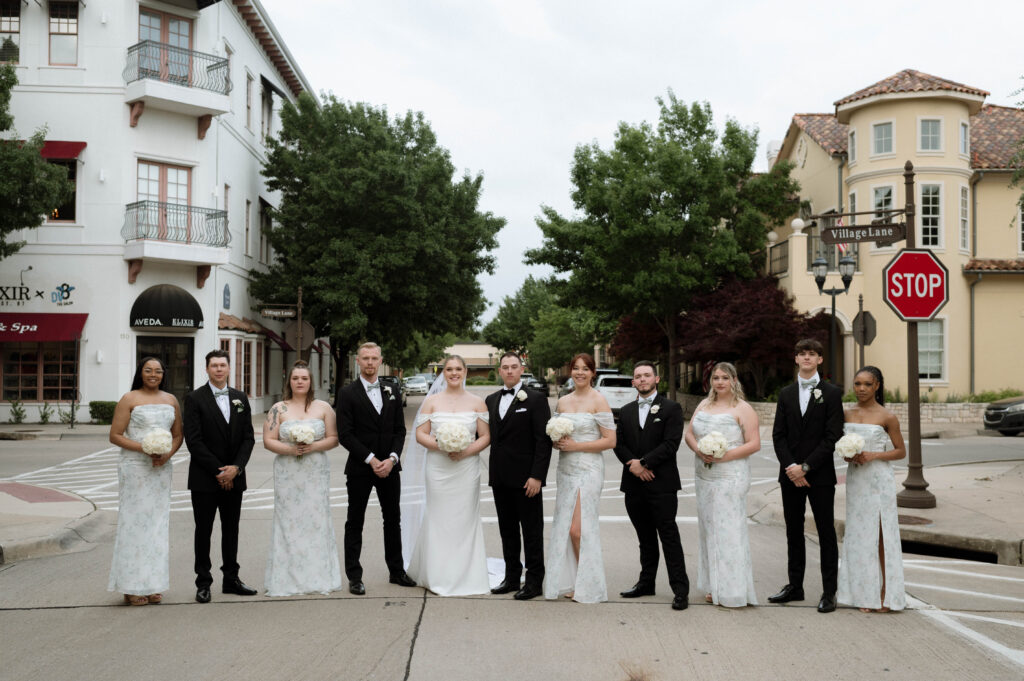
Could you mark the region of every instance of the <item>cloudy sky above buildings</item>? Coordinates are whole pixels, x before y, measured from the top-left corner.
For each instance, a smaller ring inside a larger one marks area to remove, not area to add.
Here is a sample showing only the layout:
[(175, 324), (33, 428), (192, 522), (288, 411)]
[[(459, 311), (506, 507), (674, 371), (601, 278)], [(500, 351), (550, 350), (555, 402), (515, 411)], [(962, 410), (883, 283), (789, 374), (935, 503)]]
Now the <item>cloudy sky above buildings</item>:
[(571, 215), (569, 170), (576, 145), (596, 141), (607, 149), (619, 122), (656, 121), (656, 98), (671, 88), (682, 101), (709, 101), (720, 126), (727, 117), (760, 131), (756, 170), (766, 169), (766, 145), (784, 136), (793, 113), (834, 112), (833, 101), (908, 67), (989, 91), (989, 104), (1015, 105), (1024, 72), (1019, 30), (1024, 16), (1021, 0), (902, 2), (867, 0), (844, 3), (797, 0), (731, 0), (727, 2), (623, 0), (376, 0), (369, 2), (330, 0), (260, 0), (315, 91), (332, 93), (341, 99), (385, 105), (394, 115), (410, 109), (423, 112), (458, 169), (485, 175), (481, 208), (509, 220), (499, 236), (496, 273), (481, 280), (490, 305), (483, 321), (491, 319), (505, 296), (514, 293), (528, 274), (545, 275), (547, 269), (523, 265), (523, 251), (542, 243), (535, 219), (544, 204)]

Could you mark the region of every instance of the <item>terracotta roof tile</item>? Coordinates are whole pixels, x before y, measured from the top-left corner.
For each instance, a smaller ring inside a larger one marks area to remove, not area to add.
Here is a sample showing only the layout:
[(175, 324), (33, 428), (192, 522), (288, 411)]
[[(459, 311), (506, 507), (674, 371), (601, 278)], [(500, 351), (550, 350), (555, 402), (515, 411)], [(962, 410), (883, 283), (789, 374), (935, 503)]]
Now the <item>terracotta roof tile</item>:
[(842, 154), (847, 152), (848, 138), (847, 134), (848, 126), (838, 122), (834, 114), (795, 114), (793, 120), (799, 128), (807, 134), (830, 155)]
[(220, 312), (218, 320), (218, 329), (245, 331), (251, 333), (258, 333), (262, 331), (260, 327), (250, 320), (244, 320), (223, 312)]
[(991, 105), (986, 105), (979, 113), (971, 117), (971, 167), (981, 169), (1009, 168), (1013, 166), (1012, 160), (1020, 142), (1024, 137), (1024, 111), (1014, 108)]
[(963, 267), (963, 272), (968, 273), (1003, 272), (1018, 272), (1024, 274), (1024, 258), (1012, 259), (998, 259), (976, 258), (968, 261)]
[(990, 94), (986, 91), (927, 74), (911, 69), (906, 69), (900, 72), (834, 102), (836, 107), (855, 101), (878, 95), (895, 93), (937, 91), (950, 91), (986, 97)]

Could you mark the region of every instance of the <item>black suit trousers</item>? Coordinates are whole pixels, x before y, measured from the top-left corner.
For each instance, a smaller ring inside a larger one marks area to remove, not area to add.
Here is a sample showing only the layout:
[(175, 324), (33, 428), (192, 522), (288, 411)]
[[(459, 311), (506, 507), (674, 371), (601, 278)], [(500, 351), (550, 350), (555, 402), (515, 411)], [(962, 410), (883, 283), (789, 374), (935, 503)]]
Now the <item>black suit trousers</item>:
[(638, 582), (644, 586), (654, 588), (659, 562), (658, 538), (660, 537), (671, 589), (676, 596), (687, 596), (689, 589), (689, 582), (686, 572), (684, 555), (676, 519), (678, 504), (677, 492), (667, 492), (625, 493), (626, 511), (636, 531), (639, 541), (641, 570)]
[(211, 537), (216, 513), (220, 512), (221, 536), (222, 573), (225, 580), (238, 577), (239, 567), (237, 560), (239, 521), (243, 494), (241, 489), (211, 491), (191, 490), (192, 505), (195, 523), (194, 546), (196, 581), (197, 588), (209, 588), (212, 583), (210, 550), (211, 546)]
[(381, 509), (383, 524), (385, 559), (390, 575), (399, 575), (404, 573), (400, 518), (400, 475), (398, 471), (392, 471), (385, 479), (374, 475), (351, 475), (347, 477), (348, 508), (344, 531), (344, 558), (346, 575), (350, 581), (361, 581), (363, 572), (360, 561), (362, 542), (362, 533), (367, 505), (371, 491), (375, 489)]
[[(505, 565), (505, 579), (518, 583), (522, 572), (522, 564), (526, 567), (526, 584), (542, 588), (545, 572), (543, 550), (543, 504), (541, 492), (532, 497), (526, 497), (524, 488), (499, 487), (492, 487), (493, 496), (496, 509)], [(523, 551), (523, 562), (519, 561), (521, 546)], [(522, 533), (522, 542), (520, 542), (520, 529)]]
[(800, 487), (784, 482), (781, 487), (788, 548), (788, 572), (789, 584), (802, 589), (806, 560), (804, 528), (806, 502), (810, 502), (819, 540), (822, 582), (824, 593), (834, 595), (837, 589), (838, 559), (838, 549), (834, 521), (834, 507), (835, 487), (831, 485)]

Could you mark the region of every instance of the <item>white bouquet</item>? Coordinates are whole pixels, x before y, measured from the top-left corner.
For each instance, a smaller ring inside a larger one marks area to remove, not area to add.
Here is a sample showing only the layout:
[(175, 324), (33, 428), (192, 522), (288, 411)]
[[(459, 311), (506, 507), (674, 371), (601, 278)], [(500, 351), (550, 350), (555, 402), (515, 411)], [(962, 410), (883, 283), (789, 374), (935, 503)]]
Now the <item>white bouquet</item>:
[(296, 444), (300, 444), (309, 445), (315, 442), (315, 430), (310, 426), (301, 424), (297, 424), (290, 429), (289, 434), (290, 441)]
[(170, 453), (172, 445), (172, 435), (168, 430), (156, 428), (146, 433), (141, 442), (143, 452), (148, 455), (164, 455)]
[(865, 441), (863, 437), (858, 434), (850, 432), (844, 435), (836, 442), (835, 448), (835, 452), (840, 455), (843, 459), (849, 459), (862, 451), (865, 445)]
[(572, 434), (574, 430), (574, 422), (565, 417), (557, 416), (550, 419), (546, 425), (545, 432), (552, 441), (557, 441)]
[(457, 423), (442, 423), (436, 430), (434, 434), (439, 450), (448, 453), (460, 452), (470, 445), (473, 440), (471, 433), (465, 426)]
[[(728, 449), (728, 443), (724, 435), (718, 431), (712, 431), (699, 440), (697, 444), (699, 450), (702, 454), (716, 458), (722, 458)], [(705, 463), (705, 468), (712, 468), (712, 463)]]

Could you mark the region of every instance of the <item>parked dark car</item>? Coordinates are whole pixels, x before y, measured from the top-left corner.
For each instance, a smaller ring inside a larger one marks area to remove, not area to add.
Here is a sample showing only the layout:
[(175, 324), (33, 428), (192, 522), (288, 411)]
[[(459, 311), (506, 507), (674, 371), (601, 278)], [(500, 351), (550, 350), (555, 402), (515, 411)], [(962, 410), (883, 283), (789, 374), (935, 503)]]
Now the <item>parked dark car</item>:
[(984, 428), (997, 431), (1006, 436), (1014, 436), (1024, 431), (1024, 395), (995, 401), (990, 403), (987, 407), (984, 414)]
[(537, 391), (547, 395), (548, 393), (548, 386), (546, 381), (542, 378), (537, 377), (530, 373), (523, 373), (521, 377), (522, 383), (525, 388)]
[(403, 389), (401, 381), (396, 376), (379, 376), (379, 380), (384, 387), (391, 387), (392, 391), (398, 394), (400, 400), (403, 407), (407, 406), (407, 397)]

